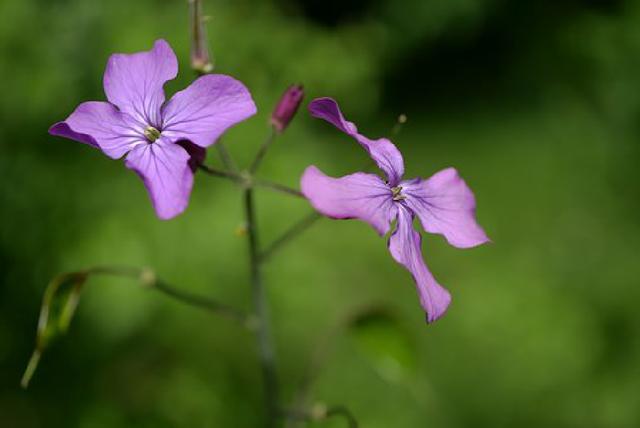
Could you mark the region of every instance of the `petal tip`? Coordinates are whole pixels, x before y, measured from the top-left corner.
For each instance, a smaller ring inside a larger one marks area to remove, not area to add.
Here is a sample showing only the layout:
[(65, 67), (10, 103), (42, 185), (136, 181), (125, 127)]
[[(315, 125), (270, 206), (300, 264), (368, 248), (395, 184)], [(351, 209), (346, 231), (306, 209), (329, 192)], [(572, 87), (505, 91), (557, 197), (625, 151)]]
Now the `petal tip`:
[(167, 47), (170, 49), (171, 49), (171, 47), (167, 40), (163, 38), (159, 38), (154, 41), (154, 45), (153, 46), (154, 48), (158, 46)]
[(61, 121), (63, 122), (57, 122), (52, 125), (48, 128), (48, 134), (55, 136), (60, 136), (61, 132), (62, 132), (64, 127), (67, 126), (65, 122)]
[(177, 210), (169, 212), (159, 212), (157, 209), (155, 210), (157, 218), (162, 221), (168, 221), (174, 218), (183, 213), (186, 209), (186, 207)]
[(80, 133), (73, 130), (66, 121), (62, 121), (56, 123), (49, 127), (48, 134), (53, 136), (66, 138), (86, 144), (99, 149), (99, 145), (93, 137), (89, 135)]
[(334, 98), (328, 97), (319, 97), (312, 100), (308, 105), (308, 109), (313, 116), (314, 111), (320, 108), (325, 108), (328, 106), (334, 106), (339, 108), (337, 103)]
[(426, 312), (425, 317), (427, 324), (431, 324), (443, 317), (447, 312), (449, 308), (451, 301), (451, 296), (449, 292), (443, 289), (447, 293), (441, 296), (443, 300), (439, 302), (438, 307), (429, 312), (429, 311)]

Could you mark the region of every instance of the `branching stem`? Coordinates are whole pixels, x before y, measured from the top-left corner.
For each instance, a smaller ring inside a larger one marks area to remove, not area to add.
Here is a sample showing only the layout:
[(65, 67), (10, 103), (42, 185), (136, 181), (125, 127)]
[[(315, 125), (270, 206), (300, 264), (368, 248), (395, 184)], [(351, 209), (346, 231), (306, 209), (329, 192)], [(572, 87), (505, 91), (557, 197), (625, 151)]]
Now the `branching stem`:
[(223, 317), (240, 323), (245, 326), (249, 327), (251, 323), (250, 317), (241, 311), (229, 305), (220, 302), (211, 298), (180, 290), (162, 279), (156, 277), (155, 273), (150, 269), (121, 266), (99, 266), (88, 269), (84, 272), (90, 275), (102, 275), (126, 277), (133, 279), (139, 282), (144, 286), (148, 287), (185, 304), (202, 309)]
[(218, 169), (204, 165), (200, 165), (199, 169), (208, 175), (216, 177), (229, 179), (245, 187), (260, 187), (293, 196), (303, 198), (303, 194), (299, 191), (293, 188), (277, 183), (266, 180), (254, 179), (250, 174), (246, 173)]

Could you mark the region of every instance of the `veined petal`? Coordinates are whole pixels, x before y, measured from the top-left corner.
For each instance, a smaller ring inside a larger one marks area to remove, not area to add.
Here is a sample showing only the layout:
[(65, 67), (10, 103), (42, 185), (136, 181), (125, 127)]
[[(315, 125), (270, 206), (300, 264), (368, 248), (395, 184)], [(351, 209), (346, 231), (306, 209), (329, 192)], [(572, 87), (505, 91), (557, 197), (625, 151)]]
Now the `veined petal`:
[(415, 281), (421, 304), (427, 315), (427, 322), (431, 323), (444, 315), (451, 301), (451, 297), (448, 291), (438, 284), (428, 269), (422, 257), (421, 242), (421, 236), (413, 228), (413, 216), (407, 208), (401, 205), (398, 209), (397, 226), (389, 240), (389, 249), (392, 256), (396, 261), (404, 266), (412, 275)]
[(51, 126), (48, 131), (51, 135), (59, 136), (74, 140), (94, 147), (98, 149), (100, 148), (96, 141), (88, 135), (79, 133), (72, 130), (66, 122), (62, 121), (63, 122), (58, 122)]
[(190, 156), (185, 149), (178, 145), (165, 140), (161, 137), (153, 143), (146, 144), (138, 146), (131, 151), (127, 157), (125, 163), (127, 167), (135, 171), (142, 179), (148, 191), (158, 217), (162, 219), (169, 219), (183, 212), (187, 207), (193, 183), (193, 172), (189, 166)]
[(370, 224), (381, 236), (389, 232), (390, 224), (396, 213), (396, 208), (393, 203), (391, 190), (379, 177), (373, 174), (357, 173), (339, 178), (334, 178), (327, 176), (314, 166), (310, 166), (305, 171), (301, 179), (301, 188), (304, 195), (319, 212), (329, 217), (339, 219), (346, 219), (357, 218)]
[(127, 113), (137, 120), (141, 124), (159, 127), (161, 122), (161, 107), (165, 100), (163, 87), (166, 82), (177, 77), (178, 67), (177, 59), (169, 44), (164, 40), (160, 39), (155, 42), (152, 50), (130, 54), (112, 54), (108, 61), (104, 76), (104, 89), (108, 100), (122, 111)]
[(463, 248), (470, 248), (488, 242), (489, 238), (475, 220), (475, 198), (472, 191), (454, 168), (446, 168), (426, 180), (419, 179), (409, 180), (401, 183), (402, 191), (406, 198), (405, 202), (418, 217), (424, 229), (431, 233), (442, 234), (452, 246)]
[(65, 121), (54, 124), (49, 130), (50, 134), (64, 137), (88, 144), (101, 149), (107, 156), (116, 159), (121, 157), (135, 146), (144, 142), (143, 129), (129, 116), (119, 111), (111, 103), (91, 101), (80, 104), (76, 109)]
[(229, 128), (255, 114), (257, 110), (254, 102), (247, 88), (239, 81), (229, 76), (223, 75), (206, 75), (197, 79), (187, 88), (177, 93), (171, 98), (163, 109), (162, 135), (173, 141), (184, 139), (188, 140), (199, 146), (204, 147), (214, 144), (219, 137)]
[(336, 101), (331, 98), (324, 98), (314, 99), (309, 105), (309, 110), (312, 116), (327, 121), (343, 132), (355, 138), (358, 143), (364, 147), (380, 169), (384, 171), (388, 179), (389, 183), (392, 187), (396, 186), (400, 181), (404, 173), (404, 163), (402, 155), (395, 145), (389, 140), (385, 138), (381, 138), (376, 140), (372, 140), (358, 133), (358, 130), (355, 124), (346, 120), (343, 115)]

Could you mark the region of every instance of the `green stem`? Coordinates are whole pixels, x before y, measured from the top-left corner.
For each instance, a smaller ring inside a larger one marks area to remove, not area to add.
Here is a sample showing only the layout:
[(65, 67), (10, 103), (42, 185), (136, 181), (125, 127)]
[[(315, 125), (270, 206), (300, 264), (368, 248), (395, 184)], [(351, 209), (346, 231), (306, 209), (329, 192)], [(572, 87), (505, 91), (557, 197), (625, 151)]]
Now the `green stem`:
[(252, 320), (248, 316), (241, 311), (228, 305), (207, 297), (183, 291), (156, 277), (155, 273), (148, 269), (144, 269), (129, 267), (100, 266), (86, 270), (86, 274), (97, 275), (103, 275), (127, 277), (138, 281), (142, 284), (167, 296), (190, 306), (196, 307), (237, 322), (246, 326), (250, 326)]
[(277, 134), (276, 129), (272, 126), (271, 132), (267, 138), (262, 144), (259, 149), (249, 169), (250, 174), (255, 174), (259, 167), (273, 141), (274, 141)]
[(221, 178), (226, 178), (231, 180), (246, 187), (250, 187), (252, 186), (259, 187), (302, 198), (305, 196), (300, 191), (284, 185), (266, 180), (254, 179), (247, 173), (237, 172), (226, 170), (221, 170), (204, 165), (200, 165), (199, 169), (208, 175)]
[(309, 228), (322, 217), (321, 215), (314, 211), (313, 211), (293, 225), (287, 230), (264, 250), (262, 252), (260, 258), (262, 263), (266, 262), (276, 252)]
[(262, 280), (261, 267), (259, 256), (259, 248), (257, 226), (255, 215), (253, 189), (249, 187), (244, 190), (244, 204), (249, 244), (249, 255), (252, 293), (254, 309), (257, 320), (256, 335), (263, 378), (267, 417), (265, 427), (272, 428), (276, 426), (278, 417), (279, 389), (275, 361), (275, 354), (271, 337), (267, 300)]
[(234, 172), (239, 171), (230, 153), (222, 142), (223, 141), (218, 141), (215, 145), (216, 148), (223, 164), (226, 169)]
[(257, 179), (253, 179), (254, 186), (272, 190), (289, 195), (301, 198), (304, 198), (304, 195), (300, 191), (281, 184), (265, 180)]
[(211, 176), (230, 179), (235, 182), (240, 183), (243, 181), (243, 177), (239, 173), (226, 170), (221, 170), (201, 164), (198, 168), (206, 174)]

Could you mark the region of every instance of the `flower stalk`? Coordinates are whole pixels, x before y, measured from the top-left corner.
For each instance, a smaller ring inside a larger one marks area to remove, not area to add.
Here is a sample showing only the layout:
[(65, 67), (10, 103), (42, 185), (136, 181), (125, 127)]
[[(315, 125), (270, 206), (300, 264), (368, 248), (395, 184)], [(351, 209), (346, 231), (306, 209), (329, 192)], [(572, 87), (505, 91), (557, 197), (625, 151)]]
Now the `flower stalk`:
[(273, 255), (275, 253), (291, 241), (304, 232), (323, 217), (315, 211), (313, 211), (294, 224), (288, 229), (278, 238), (273, 241), (266, 249), (261, 252), (260, 259), (261, 263), (264, 263), (270, 259)]
[(244, 204), (249, 250), (250, 273), (254, 312), (257, 319), (256, 328), (256, 335), (264, 386), (264, 391), (267, 417), (265, 427), (272, 428), (277, 424), (279, 404), (279, 386), (275, 358), (275, 353), (270, 330), (270, 324), (267, 299), (262, 278), (261, 266), (259, 252), (258, 234), (254, 202), (253, 188), (250, 186), (244, 190)]
[(273, 143), (277, 134), (275, 127), (272, 127), (272, 131), (267, 138), (262, 144), (259, 149), (248, 171), (252, 174), (256, 173), (272, 143)]
[(189, 0), (191, 35), (191, 67), (200, 74), (210, 73), (214, 67), (210, 57), (208, 48), (205, 25), (205, 19), (202, 10), (202, 0)]
[(236, 172), (218, 169), (204, 165), (199, 165), (199, 169), (208, 175), (221, 178), (227, 178), (244, 187), (259, 187), (269, 189), (281, 193), (301, 198), (304, 197), (300, 191), (282, 184), (266, 180), (256, 179), (249, 173)]
[(245, 326), (251, 326), (251, 317), (240, 310), (214, 299), (184, 291), (176, 287), (165, 280), (157, 277), (154, 271), (148, 268), (141, 268), (121, 266), (98, 266), (81, 271), (88, 276), (100, 275), (107, 276), (123, 277), (132, 279), (138, 281), (140, 285), (155, 290), (168, 297), (187, 305), (201, 309), (222, 317), (239, 323)]

